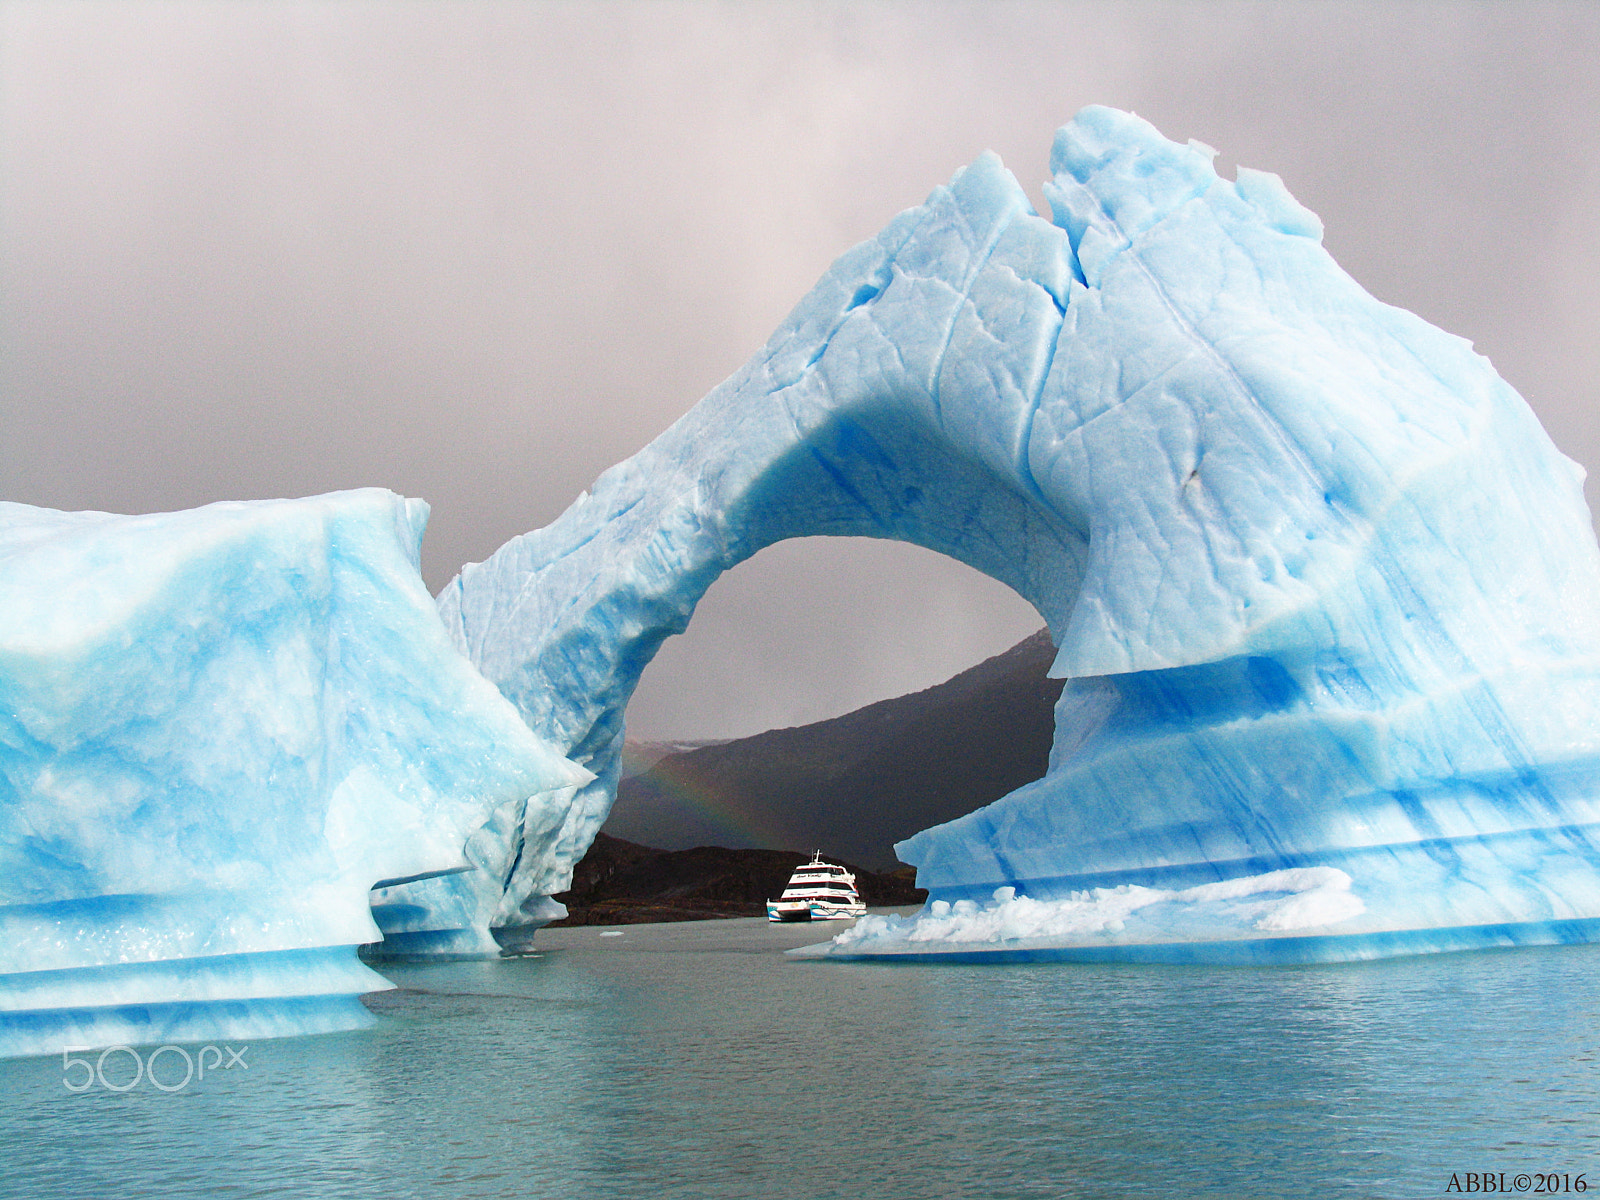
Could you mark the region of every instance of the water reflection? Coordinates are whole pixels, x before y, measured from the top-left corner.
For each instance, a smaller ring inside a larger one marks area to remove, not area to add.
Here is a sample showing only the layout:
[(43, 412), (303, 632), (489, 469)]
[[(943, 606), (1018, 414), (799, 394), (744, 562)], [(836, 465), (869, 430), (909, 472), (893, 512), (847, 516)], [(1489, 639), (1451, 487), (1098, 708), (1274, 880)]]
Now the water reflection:
[(1360, 964), (1266, 969), (1103, 965), (933, 966), (789, 961), (776, 950), (795, 935), (753, 921), (636, 929), (603, 942), (593, 930), (550, 931), (538, 958), (393, 968), (400, 990), (368, 999), (383, 1020), (368, 1032), (256, 1043), (246, 1071), (214, 1075), (184, 1092), (68, 1093), (52, 1058), (0, 1064), (1, 1195), (635, 1196), (760, 1197), (831, 1196), (1051, 1197), (1149, 1192), (1188, 1196), (1441, 1194), (1452, 1170), (1583, 1170), (1595, 1149), (1600, 1082), (1596, 1069), (1597, 947), (1545, 948)]

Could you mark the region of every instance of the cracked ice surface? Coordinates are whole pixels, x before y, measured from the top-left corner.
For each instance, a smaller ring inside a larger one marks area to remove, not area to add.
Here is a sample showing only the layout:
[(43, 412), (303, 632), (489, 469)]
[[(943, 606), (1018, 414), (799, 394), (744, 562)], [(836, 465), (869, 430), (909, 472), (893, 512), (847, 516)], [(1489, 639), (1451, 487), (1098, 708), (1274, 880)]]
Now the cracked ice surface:
[(272, 1036), (352, 1027), (369, 1020), (355, 996), (390, 985), (357, 961), (355, 946), (378, 939), (367, 901), (374, 882), (469, 867), (463, 843), (495, 811), (535, 808), (589, 777), (532, 735), (509, 704), (451, 647), (416, 568), (427, 506), (373, 489), (302, 500), (220, 504), (188, 512), (132, 517), (0, 505), (0, 881), (0, 1055), (58, 1052), (62, 1046)]
[[(1175, 894), (1230, 881), (1330, 870), (1350, 883), (1318, 927), (1236, 925), (1227, 936), (1289, 955), (1334, 957), (1510, 941), (1588, 938), (1600, 931), (1600, 562), (1575, 466), (1557, 452), (1524, 402), (1466, 342), (1367, 295), (1323, 250), (1320, 222), (1264, 171), (1219, 179), (1204, 146), (1178, 146), (1130, 115), (1092, 107), (1056, 135), (1046, 221), (991, 155), (837, 262), (756, 357), (638, 455), (604, 474), (562, 517), (464, 570), (438, 599), (457, 644), (546, 737), (597, 774), (558, 819), (511, 831), (496, 920), (505, 924), (565, 885), (614, 795), (625, 705), (644, 666), (720, 573), (783, 537), (845, 533), (905, 540), (951, 555), (1014, 587), (1049, 623), (1064, 687), (1049, 774), (992, 805), (900, 844), (935, 902), (989, 904), (997, 888), (1039, 905), (1130, 887)], [(1173, 943), (1216, 941), (1206, 904), (1177, 903), (1163, 929)]]

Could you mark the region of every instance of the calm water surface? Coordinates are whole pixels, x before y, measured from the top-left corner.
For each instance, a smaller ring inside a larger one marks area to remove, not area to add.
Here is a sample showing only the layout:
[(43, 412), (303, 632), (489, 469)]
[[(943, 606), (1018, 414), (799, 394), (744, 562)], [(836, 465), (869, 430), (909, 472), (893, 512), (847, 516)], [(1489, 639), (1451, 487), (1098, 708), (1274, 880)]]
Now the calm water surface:
[[(125, 1093), (67, 1091), (59, 1058), (0, 1062), (0, 1195), (8, 1197), (563, 1197), (894, 1198), (1447, 1196), (1475, 1173), (1581, 1173), (1600, 1192), (1600, 947), (1533, 949), (1332, 966), (1268, 969), (1106, 965), (930, 966), (822, 963), (786, 960), (782, 948), (820, 939), (819, 931), (756, 920), (630, 927), (619, 937), (590, 928), (542, 932), (538, 958), (389, 968), (399, 990), (367, 998), (381, 1022), (366, 1032), (253, 1043), (240, 1066), (167, 1094), (144, 1082)], [(169, 1055), (162, 1077), (181, 1078), (181, 1063)]]

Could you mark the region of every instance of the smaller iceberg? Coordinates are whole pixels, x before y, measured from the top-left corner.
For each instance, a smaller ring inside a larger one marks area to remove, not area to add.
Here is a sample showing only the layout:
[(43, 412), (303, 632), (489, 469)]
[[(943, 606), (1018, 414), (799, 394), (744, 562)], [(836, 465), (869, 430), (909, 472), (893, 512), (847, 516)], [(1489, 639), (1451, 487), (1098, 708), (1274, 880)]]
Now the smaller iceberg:
[(356, 947), (380, 938), (369, 910), (369, 889), (468, 870), (468, 837), (495, 820), (509, 821), (591, 778), (533, 734), (510, 705), (452, 646), (416, 568), (427, 505), (371, 488), (302, 500), (218, 504), (187, 512), (146, 516), (59, 512), (0, 502), (0, 883), (0, 1057), (59, 1052), (63, 1047), (268, 1037), (356, 1027), (371, 1021), (356, 996), (391, 986), (357, 960)]

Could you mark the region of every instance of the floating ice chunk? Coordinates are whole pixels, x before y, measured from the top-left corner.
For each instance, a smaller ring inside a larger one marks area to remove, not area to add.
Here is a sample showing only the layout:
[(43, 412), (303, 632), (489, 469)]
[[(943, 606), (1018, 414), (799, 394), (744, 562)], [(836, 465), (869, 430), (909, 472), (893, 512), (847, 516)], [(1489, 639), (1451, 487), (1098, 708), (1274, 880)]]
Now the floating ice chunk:
[(1345, 872), (1323, 866), (1246, 876), (1175, 891), (1131, 885), (1094, 889), (1053, 900), (1037, 900), (1019, 894), (1011, 885), (995, 889), (991, 902), (937, 900), (913, 918), (867, 915), (832, 940), (840, 950), (881, 953), (927, 949), (929, 944), (1046, 946), (1092, 944), (1097, 940), (1128, 942), (1166, 939), (1175, 926), (1237, 936), (1294, 931), (1328, 930), (1361, 914), (1365, 906), (1351, 891), (1352, 880)]

